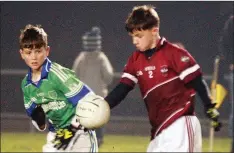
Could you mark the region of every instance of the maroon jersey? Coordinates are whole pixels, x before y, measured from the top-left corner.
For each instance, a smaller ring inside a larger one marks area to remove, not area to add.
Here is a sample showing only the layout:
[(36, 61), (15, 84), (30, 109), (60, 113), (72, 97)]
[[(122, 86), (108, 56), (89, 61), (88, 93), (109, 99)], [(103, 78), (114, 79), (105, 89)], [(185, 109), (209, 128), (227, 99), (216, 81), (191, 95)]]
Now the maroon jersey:
[(201, 74), (200, 67), (193, 58), (186, 50), (179, 48), (165, 40), (165, 38), (162, 38), (157, 45), (158, 50), (149, 58), (145, 56), (145, 54), (139, 51), (135, 51), (129, 59), (125, 66), (123, 74), (120, 82), (133, 86), (138, 83), (143, 98), (145, 102), (148, 113), (149, 119), (152, 126), (151, 135), (152, 133), (152, 138), (163, 130), (180, 117), (186, 115), (194, 115), (194, 106), (193, 102), (195, 91), (191, 88), (185, 86), (186, 83), (192, 80)]

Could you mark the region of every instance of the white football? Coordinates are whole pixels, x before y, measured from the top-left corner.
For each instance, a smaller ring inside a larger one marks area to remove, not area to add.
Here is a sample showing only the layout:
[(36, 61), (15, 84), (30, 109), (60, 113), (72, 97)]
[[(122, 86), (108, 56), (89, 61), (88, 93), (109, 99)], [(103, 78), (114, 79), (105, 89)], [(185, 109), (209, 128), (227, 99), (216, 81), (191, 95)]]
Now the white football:
[(101, 97), (97, 95), (91, 94), (90, 94), (86, 96), (79, 101), (76, 108), (76, 116), (81, 125), (89, 129), (94, 129), (99, 128), (106, 124), (109, 121), (110, 117), (110, 108), (108, 103)]

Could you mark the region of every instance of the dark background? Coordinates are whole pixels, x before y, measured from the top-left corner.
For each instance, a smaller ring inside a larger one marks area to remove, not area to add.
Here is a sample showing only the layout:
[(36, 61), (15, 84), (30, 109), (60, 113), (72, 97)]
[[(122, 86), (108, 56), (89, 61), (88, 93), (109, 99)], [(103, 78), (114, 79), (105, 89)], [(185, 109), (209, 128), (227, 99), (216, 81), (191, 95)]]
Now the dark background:
[[(124, 65), (128, 57), (134, 49), (130, 38), (124, 28), (124, 21), (134, 5), (151, 4), (157, 7), (157, 11), (161, 19), (160, 34), (170, 41), (175, 42), (179, 41), (183, 43), (187, 49), (194, 57), (201, 66), (205, 75), (211, 75), (213, 70), (213, 61), (218, 49), (218, 42), (221, 30), (224, 26), (224, 22), (233, 11), (233, 2), (198, 2), (200, 1), (192, 2), (151, 2), (85, 2), (78, 1), (62, 2), (31, 2), (1, 2), (1, 70), (6, 69), (25, 69), (27, 68), (21, 59), (18, 52), (19, 48), (18, 39), (20, 31), (27, 24), (41, 24), (49, 36), (49, 45), (51, 49), (50, 59), (70, 68), (72, 67), (73, 62), (78, 54), (82, 49), (81, 36), (93, 26), (100, 26), (103, 38), (103, 50), (107, 55), (113, 65), (116, 72), (121, 72)], [(23, 75), (5, 75), (1, 74), (1, 111), (11, 113), (17, 112), (24, 113), (22, 93), (21, 94), (20, 86)], [(134, 89), (128, 96), (117, 108), (113, 110), (113, 115), (134, 116), (147, 116), (143, 102), (140, 97), (138, 89)], [(221, 107), (221, 117), (227, 119), (229, 111), (229, 104), (227, 100)], [(198, 116), (204, 117), (203, 109), (199, 100), (196, 107)], [(111, 90), (120, 78), (116, 77), (114, 83), (109, 87)]]

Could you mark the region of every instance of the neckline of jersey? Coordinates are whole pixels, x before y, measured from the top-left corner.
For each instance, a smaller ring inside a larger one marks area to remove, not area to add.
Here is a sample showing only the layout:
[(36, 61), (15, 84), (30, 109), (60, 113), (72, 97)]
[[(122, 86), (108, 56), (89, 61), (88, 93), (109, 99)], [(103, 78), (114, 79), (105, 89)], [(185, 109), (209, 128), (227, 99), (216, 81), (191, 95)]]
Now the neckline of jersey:
[(34, 86), (39, 87), (41, 84), (43, 79), (45, 79), (49, 76), (48, 75), (51, 65), (52, 62), (48, 59), (50, 58), (46, 58), (42, 65), (42, 68), (40, 80), (35, 83), (32, 81), (32, 71), (30, 67), (27, 74), (27, 83), (24, 85), (27, 86), (29, 84), (33, 84)]
[(157, 44), (156, 47), (155, 47), (151, 49), (149, 49), (143, 52), (140, 53), (143, 53), (146, 57), (148, 59), (149, 59), (153, 56), (155, 52), (159, 51), (164, 45), (166, 41), (167, 40), (163, 37), (161, 37), (161, 38)]

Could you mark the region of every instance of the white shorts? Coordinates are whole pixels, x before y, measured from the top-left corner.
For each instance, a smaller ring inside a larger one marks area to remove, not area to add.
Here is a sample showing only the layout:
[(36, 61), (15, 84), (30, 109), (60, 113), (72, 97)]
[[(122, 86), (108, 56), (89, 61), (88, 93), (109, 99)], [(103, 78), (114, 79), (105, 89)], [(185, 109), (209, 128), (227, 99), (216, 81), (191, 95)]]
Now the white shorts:
[(173, 123), (168, 127), (165, 129), (151, 141), (147, 149), (147, 152), (201, 152), (202, 150), (202, 141), (201, 126), (199, 121), (197, 117), (195, 116), (182, 116)]
[(54, 132), (48, 132), (47, 137), (47, 143), (42, 147), (43, 152), (94, 152), (98, 152), (98, 148), (96, 136), (95, 132), (91, 130), (89, 130), (86, 132), (85, 132), (82, 130), (78, 130), (75, 135), (72, 139), (67, 148), (65, 151), (61, 150), (57, 150), (57, 149), (53, 147), (55, 145), (51, 142), (55, 139), (56, 133)]

